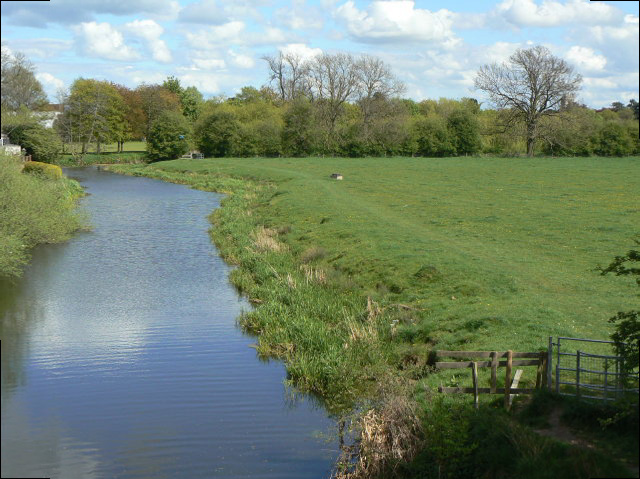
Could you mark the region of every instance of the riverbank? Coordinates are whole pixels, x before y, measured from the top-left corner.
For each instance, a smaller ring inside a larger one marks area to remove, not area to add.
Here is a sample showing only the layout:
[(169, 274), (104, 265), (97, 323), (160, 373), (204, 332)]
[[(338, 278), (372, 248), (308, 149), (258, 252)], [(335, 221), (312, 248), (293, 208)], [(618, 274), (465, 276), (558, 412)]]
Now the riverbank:
[[(431, 349), (539, 350), (549, 335), (609, 336), (608, 316), (633, 302), (633, 287), (599, 277), (592, 270), (626, 248), (633, 234), (637, 210), (633, 203), (634, 179), (628, 172), (635, 160), (377, 159), (216, 159), (109, 167), (112, 171), (161, 179), (228, 194), (220, 210), (214, 213), (212, 235), (225, 260), (237, 266), (230, 279), (258, 308), (239, 319), (243, 327), (259, 335), (258, 353), (286, 361), (290, 381), (302, 390), (319, 393), (333, 412), (344, 411), (368, 398), (377, 406), (377, 415), (369, 416), (369, 425), (378, 428), (377, 439), (359, 444), (375, 454), (360, 450), (361, 468), (344, 468), (343, 476), (402, 473), (407, 477), (459, 477), (473, 469), (477, 475), (493, 469), (501, 477), (516, 468), (530, 471), (520, 477), (587, 476), (596, 469), (585, 471), (579, 464), (590, 463), (608, 473), (616, 467), (609, 461), (586, 460), (600, 455), (571, 446), (546, 447), (546, 440), (513, 423), (514, 419), (485, 402), (481, 415), (472, 412), (464, 400), (434, 397), (433, 386), (452, 379), (430, 373), (426, 359)], [(499, 462), (478, 434), (489, 429), (498, 435), (509, 433), (537, 448), (533, 456), (515, 440), (501, 446), (505, 455)], [(404, 438), (401, 446), (376, 440), (393, 432)], [(338, 171), (346, 177), (341, 183), (328, 177)], [(556, 466), (549, 466), (550, 456), (556, 458)]]
[(12, 157), (0, 155), (0, 231), (0, 277), (8, 279), (20, 276), (23, 268), (29, 260), (31, 250), (35, 245), (43, 243), (56, 243), (68, 240), (74, 232), (83, 227), (84, 221), (75, 210), (75, 201), (83, 195), (82, 187), (75, 181), (65, 177), (55, 179), (41, 175), (22, 173), (22, 162)]

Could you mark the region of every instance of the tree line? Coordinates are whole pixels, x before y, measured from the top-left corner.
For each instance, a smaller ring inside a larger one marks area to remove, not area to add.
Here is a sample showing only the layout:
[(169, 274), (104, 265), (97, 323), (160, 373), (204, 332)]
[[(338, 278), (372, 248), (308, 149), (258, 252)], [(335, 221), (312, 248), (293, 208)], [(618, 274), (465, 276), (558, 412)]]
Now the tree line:
[[(582, 78), (563, 60), (554, 56), (543, 46), (517, 51), (503, 64), (484, 65), (478, 72), (474, 86), (489, 97), (493, 108), (485, 108), (474, 98), (427, 100), (418, 102), (401, 96), (406, 88), (381, 59), (368, 55), (322, 54), (310, 59), (291, 53), (263, 57), (269, 73), (266, 84), (259, 89), (247, 85), (232, 98), (216, 97), (207, 99), (194, 87), (183, 87), (177, 78), (170, 76), (161, 84), (142, 84), (134, 89), (108, 81), (80, 78), (58, 96), (63, 111), (54, 124), (55, 140), (49, 132), (48, 141), (66, 150), (84, 154), (90, 146), (117, 143), (119, 152), (126, 141), (146, 139), (147, 155), (151, 161), (175, 158), (192, 149), (212, 157), (297, 156), (415, 156), (438, 157), (485, 154), (491, 155), (626, 156), (640, 153), (638, 129), (638, 101), (632, 100), (626, 105), (617, 101), (609, 108), (595, 110), (575, 102)], [(3, 130), (8, 124), (14, 137), (25, 142), (25, 132), (38, 127), (14, 125), (21, 122), (20, 109), (33, 108), (42, 100), (41, 88), (34, 87), (35, 102), (17, 88), (5, 90), (5, 81), (10, 85), (14, 77), (30, 78), (37, 85), (32, 66), (22, 57), (6, 62), (3, 53), (2, 86)], [(22, 70), (11, 74), (12, 65), (21, 64)], [(7, 123), (6, 110), (14, 113)]]

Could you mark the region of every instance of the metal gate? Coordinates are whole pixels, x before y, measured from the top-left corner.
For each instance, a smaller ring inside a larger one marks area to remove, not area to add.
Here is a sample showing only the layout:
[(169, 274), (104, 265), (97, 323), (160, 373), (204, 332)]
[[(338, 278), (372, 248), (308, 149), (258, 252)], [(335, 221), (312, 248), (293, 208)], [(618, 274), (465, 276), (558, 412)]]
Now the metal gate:
[(612, 401), (620, 398), (624, 395), (633, 394), (638, 395), (639, 379), (638, 372), (630, 372), (625, 370), (622, 356), (604, 354), (612, 349), (614, 342), (609, 341), (580, 338), (558, 337), (556, 343), (549, 337), (548, 364), (555, 362), (554, 367), (549, 367), (547, 371), (548, 377), (547, 383), (551, 389), (552, 370), (555, 370), (555, 377), (553, 382), (555, 390), (559, 394), (606, 401)]

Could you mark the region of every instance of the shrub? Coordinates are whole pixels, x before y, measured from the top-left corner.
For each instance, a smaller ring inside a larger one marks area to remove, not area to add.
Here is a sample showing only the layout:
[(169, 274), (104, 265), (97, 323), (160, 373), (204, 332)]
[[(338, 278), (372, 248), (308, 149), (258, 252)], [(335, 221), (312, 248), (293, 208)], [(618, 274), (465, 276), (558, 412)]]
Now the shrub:
[(479, 125), (475, 116), (470, 112), (463, 110), (459, 110), (452, 113), (447, 120), (447, 127), (449, 131), (457, 153), (459, 155), (473, 154), (479, 151), (481, 146), (481, 142), (479, 132)]
[(23, 172), (33, 174), (40, 175), (47, 178), (54, 180), (61, 179), (63, 175), (60, 167), (56, 165), (34, 161), (30, 161), (25, 163), (23, 170)]
[(166, 111), (157, 119), (152, 124), (147, 142), (147, 157), (150, 162), (175, 159), (188, 152), (189, 148), (190, 127), (188, 122), (184, 116), (178, 112)]
[(417, 142), (418, 147), (417, 151), (420, 155), (428, 157), (437, 157), (452, 156), (456, 154), (456, 148), (450, 133), (443, 119), (439, 117), (430, 116), (418, 121), (415, 126), (416, 130)]
[[(225, 111), (214, 111), (200, 120), (196, 129), (196, 141), (199, 149), (203, 152), (205, 156), (222, 157), (231, 155), (235, 145), (238, 141), (240, 131), (240, 124), (236, 116), (233, 112)], [(244, 149), (241, 154), (253, 153), (252, 149)], [(242, 131), (246, 134), (244, 139), (251, 134), (247, 131)]]
[(616, 123), (607, 123), (600, 131), (596, 139), (595, 153), (602, 156), (626, 156), (632, 153), (633, 147), (631, 140), (623, 126)]
[(17, 126), (11, 131), (10, 136), (11, 141), (16, 144), (21, 145), (32, 158), (35, 161), (47, 163), (53, 163), (57, 161), (62, 150), (62, 143), (58, 135), (54, 130), (46, 128), (39, 124), (30, 123)]
[[(51, 182), (48, 173), (34, 175), (21, 173), (22, 166), (20, 161), (10, 157), (0, 155), (0, 228), (0, 277), (16, 277), (20, 275), (24, 265), (28, 260), (30, 247), (40, 243), (52, 243), (64, 241), (81, 226), (82, 221), (74, 211), (74, 199), (81, 195), (81, 188), (75, 181), (64, 178)], [(44, 164), (41, 168), (29, 162), (28, 168), (39, 168), (43, 171), (60, 171), (58, 166)]]

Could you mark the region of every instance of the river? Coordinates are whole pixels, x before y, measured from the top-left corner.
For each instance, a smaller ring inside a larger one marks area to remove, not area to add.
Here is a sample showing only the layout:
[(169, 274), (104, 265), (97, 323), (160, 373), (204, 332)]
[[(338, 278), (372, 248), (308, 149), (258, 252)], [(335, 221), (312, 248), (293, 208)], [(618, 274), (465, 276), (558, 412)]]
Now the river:
[(22, 279), (14, 284), (0, 283), (2, 477), (109, 478), (326, 478), (337, 453), (337, 444), (317, 437), (329, 431), (333, 422), (310, 397), (293, 395), (282, 383), (286, 375), (282, 362), (259, 360), (250, 345), (256, 339), (240, 332), (234, 320), (249, 307), (228, 282), (230, 267), (223, 262), (209, 238), (207, 215), (218, 206), (221, 196), (151, 179), (123, 176), (88, 168), (68, 170), (90, 193), (81, 203), (88, 212), (93, 230), (79, 234), (66, 244), (38, 246)]

